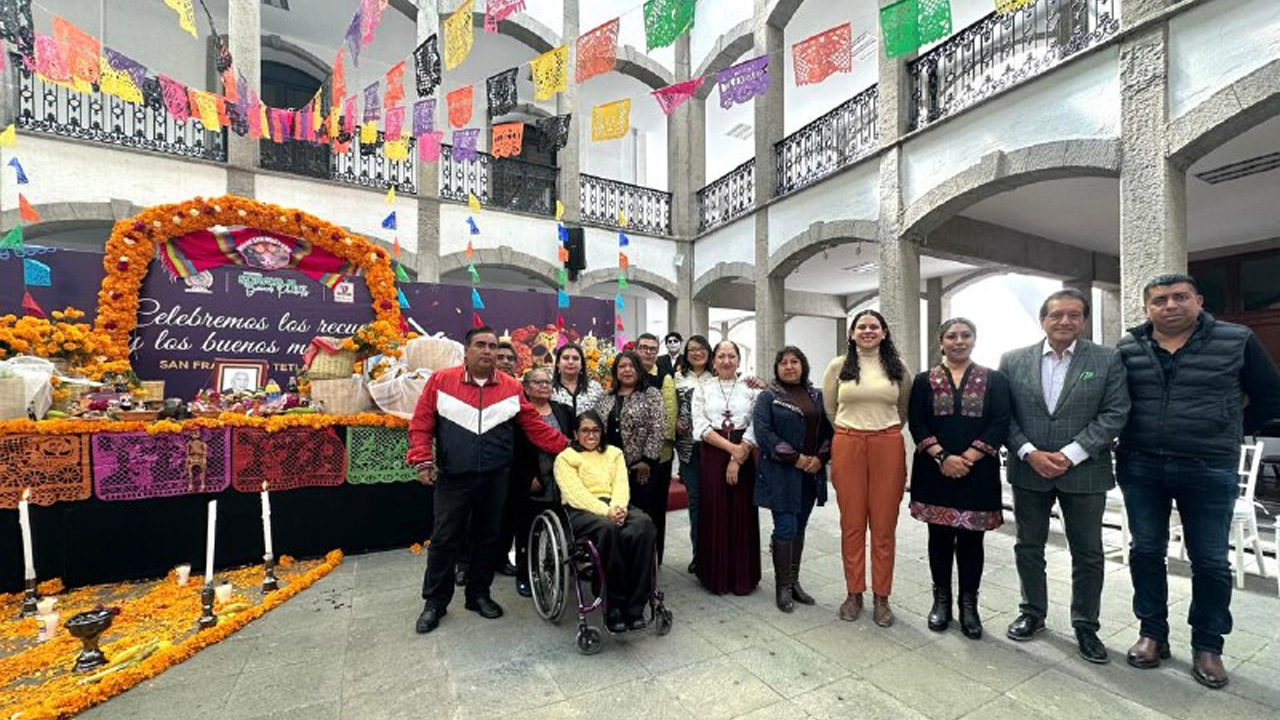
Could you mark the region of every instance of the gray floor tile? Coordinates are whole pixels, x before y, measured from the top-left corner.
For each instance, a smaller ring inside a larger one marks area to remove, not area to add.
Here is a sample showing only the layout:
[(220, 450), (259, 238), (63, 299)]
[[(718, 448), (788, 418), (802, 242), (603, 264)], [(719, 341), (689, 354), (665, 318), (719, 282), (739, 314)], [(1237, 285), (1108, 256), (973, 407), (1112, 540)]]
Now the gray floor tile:
[(702, 720), (727, 720), (775, 703), (784, 698), (745, 668), (725, 656), (662, 675), (658, 678), (668, 691), (677, 696), (684, 707), (691, 713)]
[(925, 720), (926, 716), (867, 681), (852, 677), (847, 677), (793, 698), (791, 702), (812, 717), (827, 720), (846, 720), (853, 717), (862, 720)]
[[(923, 656), (923, 653), (908, 653), (868, 669), (862, 675), (866, 680), (930, 718), (937, 720), (953, 720), (995, 697), (997, 692)], [(964, 688), (964, 692), (956, 692), (956, 688)]]

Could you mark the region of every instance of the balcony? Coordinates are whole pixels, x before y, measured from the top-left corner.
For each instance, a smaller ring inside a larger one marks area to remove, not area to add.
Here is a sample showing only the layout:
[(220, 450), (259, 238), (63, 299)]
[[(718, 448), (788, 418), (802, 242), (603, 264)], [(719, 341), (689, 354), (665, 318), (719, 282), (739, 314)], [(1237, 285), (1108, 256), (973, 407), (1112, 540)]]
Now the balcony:
[(557, 167), (508, 158), (495, 158), (484, 152), (477, 152), (475, 160), (454, 160), (450, 145), (443, 145), (439, 162), (439, 198), (464, 202), (474, 194), (482, 205), (494, 208), (554, 217), (557, 194), (557, 180), (559, 171)]
[(699, 217), (699, 232), (705, 232), (725, 224), (752, 211), (755, 205), (755, 159), (752, 158), (697, 192), (697, 198)]
[(906, 65), (910, 86), (909, 129), (920, 129), (1034, 77), (1080, 52), (1103, 42), (1119, 31), (1118, 0), (1037, 0), (1027, 6), (1004, 15), (993, 13), (958, 32), (938, 46)]
[[(585, 174), (580, 176), (581, 220), (612, 227), (622, 227), (654, 235), (671, 235), (671, 193)], [(619, 222), (619, 213), (625, 218), (625, 226)]]
[(329, 145), (290, 139), (280, 143), (265, 139), (260, 141), (260, 168), (338, 182), (365, 188), (386, 189), (394, 186), (397, 192), (405, 194), (416, 194), (418, 163), (415, 138), (408, 138), (408, 157), (402, 160), (388, 160), (383, 153), (384, 135), (379, 131), (377, 141), (362, 145), (358, 138), (353, 138), (346, 152), (334, 154)]
[(152, 106), (129, 103), (117, 97), (98, 92), (79, 92), (67, 86), (48, 82), (26, 69), (20, 56), (11, 54), (7, 58), (18, 74), (18, 108), (16, 125), (24, 130), (125, 148), (138, 149), (179, 157), (225, 162), (227, 158), (227, 139), (225, 129), (208, 130), (195, 118), (179, 121), (168, 113), (162, 103)]
[(873, 85), (790, 135), (775, 145), (776, 185), (774, 195), (779, 196), (801, 189), (861, 159), (876, 148), (877, 86)]

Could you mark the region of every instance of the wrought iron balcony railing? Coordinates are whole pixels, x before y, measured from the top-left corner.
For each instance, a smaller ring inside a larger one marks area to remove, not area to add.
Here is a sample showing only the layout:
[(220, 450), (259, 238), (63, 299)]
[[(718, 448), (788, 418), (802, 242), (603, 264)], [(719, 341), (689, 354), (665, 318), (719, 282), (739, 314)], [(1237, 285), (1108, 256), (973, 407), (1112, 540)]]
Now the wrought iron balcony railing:
[(510, 158), (494, 158), (487, 153), (479, 152), (474, 160), (453, 160), (451, 146), (443, 144), (439, 164), (439, 194), (440, 198), (466, 202), (469, 194), (474, 194), (483, 205), (497, 208), (550, 216), (554, 216), (559, 168)]
[(580, 187), (581, 215), (583, 220), (613, 227), (623, 227), (619, 222), (619, 212), (624, 216), (626, 228), (657, 235), (669, 235), (671, 231), (671, 214), (672, 194), (667, 192), (585, 174), (580, 174)]
[(89, 141), (112, 146), (138, 149), (177, 156), (225, 162), (227, 158), (226, 129), (206, 129), (196, 117), (179, 122), (162, 105), (157, 108), (127, 102), (117, 97), (95, 91), (80, 92), (67, 86), (46, 81), (26, 69), (20, 56), (11, 54), (7, 58), (18, 75), (18, 109), (16, 125), (24, 130)]
[(755, 158), (745, 162), (697, 192), (697, 198), (699, 214), (699, 232), (703, 232), (727, 223), (749, 212), (754, 208), (755, 192)]
[(384, 189), (394, 186), (399, 193), (416, 194), (417, 172), (416, 138), (407, 138), (408, 157), (401, 160), (389, 160), (384, 153), (384, 135), (379, 132), (377, 141), (362, 146), (356, 137), (346, 152), (334, 155), (329, 145), (290, 139), (280, 143), (265, 139), (260, 141), (260, 168), (309, 177), (331, 180), (361, 187)]
[(876, 148), (877, 85), (872, 86), (788, 136), (775, 145), (776, 180), (775, 195), (779, 196), (805, 187), (856, 161)]
[(1100, 43), (1119, 31), (1119, 0), (1037, 0), (1027, 6), (1003, 15), (993, 13), (958, 32), (937, 47), (906, 65), (912, 89), (909, 107), (909, 127), (914, 130), (928, 125), (1040, 74), (1080, 51)]

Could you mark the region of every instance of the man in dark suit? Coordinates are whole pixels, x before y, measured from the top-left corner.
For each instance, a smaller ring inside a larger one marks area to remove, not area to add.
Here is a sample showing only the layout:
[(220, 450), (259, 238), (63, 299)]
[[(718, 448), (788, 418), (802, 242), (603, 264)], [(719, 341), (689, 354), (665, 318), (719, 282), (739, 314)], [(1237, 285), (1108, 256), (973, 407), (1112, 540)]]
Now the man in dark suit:
[(671, 331), (666, 334), (663, 341), (665, 346), (666, 352), (660, 355), (657, 360), (657, 365), (661, 374), (668, 375), (673, 375), (682, 351), (683, 342), (683, 338), (679, 332)]
[(1078, 290), (1066, 289), (1050, 294), (1038, 313), (1047, 338), (1040, 343), (1004, 354), (999, 368), (1009, 379), (1014, 401), (1008, 441), (1008, 479), (1013, 488), (1017, 537), (1015, 551), (1022, 595), (1019, 617), (1007, 629), (1008, 638), (1025, 642), (1044, 630), (1048, 603), (1044, 553), (1054, 501), (1059, 504), (1072, 560), (1072, 594), (1071, 619), (1081, 657), (1098, 664), (1109, 662), (1107, 650), (1097, 635), (1105, 564), (1101, 536), (1107, 491), (1114, 486), (1111, 445), (1124, 426), (1130, 407), (1125, 371), (1118, 352), (1080, 337), (1090, 317), (1090, 300)]

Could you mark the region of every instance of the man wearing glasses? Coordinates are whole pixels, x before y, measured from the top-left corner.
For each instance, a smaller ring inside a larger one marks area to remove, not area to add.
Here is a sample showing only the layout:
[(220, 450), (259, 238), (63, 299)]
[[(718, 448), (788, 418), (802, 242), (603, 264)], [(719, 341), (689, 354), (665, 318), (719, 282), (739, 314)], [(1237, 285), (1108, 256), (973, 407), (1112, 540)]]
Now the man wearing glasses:
[(658, 366), (659, 339), (651, 333), (643, 333), (636, 339), (636, 351), (644, 367), (644, 371), (650, 375), (649, 384), (660, 389), (666, 415), (664, 426), (664, 438), (658, 466), (654, 469), (646, 486), (638, 491), (633, 490), (632, 502), (646, 512), (654, 522), (658, 531), (657, 556), (660, 565), (663, 555), (665, 532), (667, 499), (671, 482), (678, 408), (674, 377), (670, 371), (665, 371)]
[(1072, 561), (1071, 619), (1080, 656), (1097, 665), (1110, 661), (1107, 650), (1097, 635), (1104, 574), (1102, 523), (1107, 491), (1114, 486), (1111, 445), (1125, 424), (1130, 408), (1125, 372), (1118, 352), (1080, 337), (1090, 317), (1090, 300), (1078, 290), (1066, 289), (1048, 295), (1039, 312), (1045, 340), (1004, 355), (999, 366), (1012, 387), (1013, 411), (1007, 443), (1009, 451), (1007, 477), (1012, 486), (1017, 534), (1015, 557), (1021, 588), (1020, 614), (1007, 629), (1009, 639), (1026, 642), (1045, 629), (1048, 602), (1044, 552), (1054, 503), (1059, 505)]

